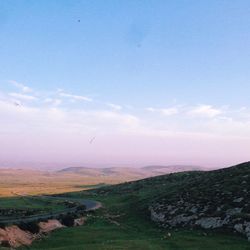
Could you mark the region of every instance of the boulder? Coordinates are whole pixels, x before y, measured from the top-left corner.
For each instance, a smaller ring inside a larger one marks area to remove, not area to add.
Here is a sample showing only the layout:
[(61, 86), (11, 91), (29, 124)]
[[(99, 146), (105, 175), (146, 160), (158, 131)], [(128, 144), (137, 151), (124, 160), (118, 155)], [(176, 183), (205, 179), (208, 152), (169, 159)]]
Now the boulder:
[(82, 226), (85, 222), (85, 218), (83, 217), (79, 217), (81, 218), (74, 219), (74, 226)]
[(41, 234), (42, 233), (47, 233), (51, 231), (53, 231), (57, 229), (65, 227), (65, 226), (62, 225), (58, 220), (54, 219), (50, 220), (46, 221), (48, 222), (39, 222), (38, 226), (39, 226)]
[(208, 217), (206, 218), (201, 218), (195, 222), (195, 224), (205, 229), (211, 229), (220, 228), (226, 224), (227, 224), (227, 220), (225, 219), (223, 220), (219, 217)]
[(35, 238), (30, 232), (24, 231), (19, 228), (20, 227), (14, 226), (9, 226), (4, 229), (0, 229), (0, 240), (1, 244), (15, 248), (19, 247), (23, 245), (29, 246)]

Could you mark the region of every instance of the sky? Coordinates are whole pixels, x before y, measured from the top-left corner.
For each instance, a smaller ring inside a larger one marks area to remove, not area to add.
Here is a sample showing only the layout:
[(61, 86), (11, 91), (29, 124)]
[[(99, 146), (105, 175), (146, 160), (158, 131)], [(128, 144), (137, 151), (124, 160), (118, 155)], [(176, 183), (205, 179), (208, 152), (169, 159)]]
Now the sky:
[(218, 0), (204, 1), (182, 0), (171, 1), (159, 0), (118, 0), (97, 1), (63, 0), (21, 0), (15, 1), (5, 0), (0, 2), (0, 166), (17, 166), (24, 167), (26, 163), (34, 166), (41, 163), (50, 164), (97, 166), (131, 166), (183, 164), (190, 164), (210, 167), (222, 167), (250, 160), (250, 14), (250, 1)]

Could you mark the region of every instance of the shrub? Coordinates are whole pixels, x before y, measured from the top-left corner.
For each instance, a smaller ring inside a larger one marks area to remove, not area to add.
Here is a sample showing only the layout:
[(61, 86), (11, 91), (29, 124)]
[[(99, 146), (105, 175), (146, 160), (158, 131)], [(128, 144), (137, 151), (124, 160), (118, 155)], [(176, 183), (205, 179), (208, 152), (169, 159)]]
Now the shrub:
[(35, 233), (39, 233), (39, 227), (37, 223), (38, 222), (33, 221), (35, 222), (22, 222), (18, 225), (20, 229), (25, 230), (23, 231), (28, 231), (35, 234)]
[(61, 223), (66, 226), (70, 227), (74, 226), (74, 216), (71, 214), (66, 214), (68, 215), (63, 215), (61, 218)]

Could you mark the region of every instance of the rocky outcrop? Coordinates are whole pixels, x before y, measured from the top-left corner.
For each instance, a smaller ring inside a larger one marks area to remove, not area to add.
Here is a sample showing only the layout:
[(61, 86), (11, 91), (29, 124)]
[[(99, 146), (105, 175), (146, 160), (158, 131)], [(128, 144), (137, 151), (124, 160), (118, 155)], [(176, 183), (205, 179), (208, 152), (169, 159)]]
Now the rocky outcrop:
[[(62, 225), (60, 221), (55, 219), (52, 219), (45, 222), (39, 222), (38, 225), (39, 229), (39, 233), (31, 233), (31, 232), (20, 229), (19, 227), (15, 225), (3, 228), (0, 228), (0, 245), (15, 248), (22, 246), (27, 246), (31, 245), (34, 240), (41, 238), (45, 234), (47, 234), (52, 231), (65, 227), (66, 226)], [(85, 217), (82, 217), (74, 219), (74, 226), (80, 226), (84, 224), (86, 220), (86, 218)]]
[(185, 227), (186, 228), (197, 228), (197, 227), (205, 229), (229, 229), (237, 232), (243, 234), (250, 240), (250, 219), (246, 205), (242, 204), (242, 207), (235, 207), (227, 209), (225, 204), (225, 207), (221, 206), (216, 207), (215, 204), (200, 204), (198, 200), (196, 204), (187, 202), (180, 200), (174, 204), (169, 204), (163, 201), (159, 202), (156, 202), (149, 207), (149, 209), (151, 216), (151, 220), (157, 223), (161, 226), (167, 228)]
[(234, 227), (235, 230), (240, 233), (246, 235), (246, 236), (250, 242), (250, 222), (242, 222), (244, 223), (235, 224)]
[(81, 218), (74, 219), (74, 227), (79, 226), (85, 225), (84, 224), (86, 219), (84, 218), (86, 217), (79, 217)]
[(46, 221), (48, 222), (39, 222), (38, 225), (40, 229), (40, 232), (43, 233), (48, 233), (57, 229), (59, 229), (64, 227), (66, 227), (62, 225), (58, 220), (54, 219), (50, 220)]
[(38, 225), (40, 229), (40, 233), (38, 234), (32, 234), (31, 232), (22, 230), (17, 226), (15, 225), (3, 228), (0, 228), (0, 244), (6, 246), (10, 247), (15, 248), (22, 246), (27, 246), (31, 245), (34, 240), (41, 237), (44, 233), (48, 233), (54, 230), (64, 227), (58, 220), (49, 220), (46, 222), (40, 222)]
[(35, 238), (35, 236), (29, 232), (21, 230), (19, 227), (15, 226), (10, 226), (3, 229), (0, 228), (0, 243), (3, 245), (11, 247), (16, 248), (23, 245), (27, 246), (31, 245), (32, 242)]
[(188, 172), (177, 175), (169, 175), (157, 180), (158, 185), (161, 184), (162, 189), (166, 186), (170, 187), (165, 190), (165, 195), (155, 199), (148, 207), (151, 215), (151, 219), (156, 222), (161, 226), (167, 228), (183, 227), (188, 228), (217, 229), (224, 229), (229, 230), (243, 234), (250, 240), (250, 162), (242, 164), (225, 169), (215, 170), (217, 171), (190, 173)]

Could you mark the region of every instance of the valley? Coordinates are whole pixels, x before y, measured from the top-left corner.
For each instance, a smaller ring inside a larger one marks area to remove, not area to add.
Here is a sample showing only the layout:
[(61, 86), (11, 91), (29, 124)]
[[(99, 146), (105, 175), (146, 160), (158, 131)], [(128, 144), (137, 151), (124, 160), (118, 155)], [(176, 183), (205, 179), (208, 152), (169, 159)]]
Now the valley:
[[(85, 190), (64, 193), (47, 196), (55, 210), (60, 208), (60, 200), (65, 206), (65, 201), (86, 201), (99, 202), (103, 205), (98, 210), (81, 212), (84, 217), (84, 225), (77, 227), (63, 227), (33, 242), (29, 249), (60, 249), (64, 250), (86, 249), (90, 250), (94, 249), (107, 250), (115, 249), (160, 250), (192, 249), (203, 250), (215, 249), (226, 250), (249, 250), (250, 246), (248, 241), (249, 223), (250, 163), (246, 163), (224, 169), (212, 171), (189, 171), (151, 177), (135, 181), (128, 181), (124, 183), (113, 185), (91, 185)], [(33, 209), (49, 208), (42, 203), (43, 196), (37, 195), (36, 199), (37, 203), (41, 199), (39, 207), (34, 201), (30, 208), (27, 202), (33, 196), (1, 198), (0, 205), (11, 208), (15, 202), (21, 207), (25, 206), (28, 211), (33, 205)], [(59, 219), (59, 223), (63, 223), (60, 216), (52, 214), (50, 219)], [(76, 219), (80, 214), (71, 213)], [(196, 223), (203, 220), (207, 223)]]
[(152, 176), (181, 171), (202, 169), (201, 167), (184, 165), (179, 166), (154, 166), (138, 168), (124, 168), (120, 167), (106, 168), (71, 167), (70, 167), (59, 170), (51, 171), (38, 170), (22, 168), (0, 168), (0, 197), (8, 197), (22, 195), (52, 194), (76, 191), (107, 185), (114, 184), (146, 178)]

